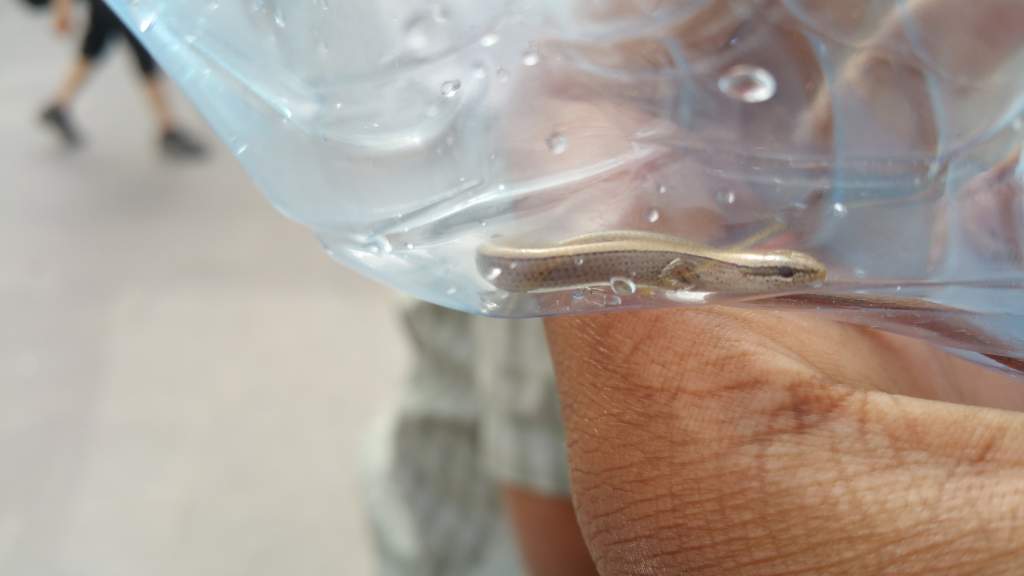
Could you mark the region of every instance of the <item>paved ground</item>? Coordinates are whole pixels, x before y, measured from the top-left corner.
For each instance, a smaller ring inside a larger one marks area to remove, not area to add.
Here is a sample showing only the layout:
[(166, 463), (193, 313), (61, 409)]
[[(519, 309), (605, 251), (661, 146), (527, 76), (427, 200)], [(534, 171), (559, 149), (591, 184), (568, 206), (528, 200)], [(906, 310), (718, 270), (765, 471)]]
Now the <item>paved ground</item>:
[[(81, 100), (75, 114), (89, 141), (85, 149), (69, 155), (36, 122), (37, 111), (64, 71), (75, 46), (53, 38), (46, 19), (23, 11), (18, 0), (0, 5), (0, 209), (0, 574), (61, 576), (366, 574), (370, 565), (356, 491), (357, 449), (372, 418), (392, 396), (409, 362), (396, 317), (397, 296), (332, 264), (307, 231), (277, 215), (248, 181), (227, 150), (218, 144), (210, 161), (188, 167), (165, 162), (155, 148), (155, 134), (125, 46), (118, 45)], [(178, 107), (190, 125), (214, 142), (194, 113), (179, 98)]]

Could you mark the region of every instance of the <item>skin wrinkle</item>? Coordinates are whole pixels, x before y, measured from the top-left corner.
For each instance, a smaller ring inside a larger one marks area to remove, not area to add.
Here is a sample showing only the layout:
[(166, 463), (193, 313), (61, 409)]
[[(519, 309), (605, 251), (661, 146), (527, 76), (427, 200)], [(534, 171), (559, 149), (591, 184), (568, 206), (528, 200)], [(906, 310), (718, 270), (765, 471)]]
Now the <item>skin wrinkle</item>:
[[(962, 558), (966, 556), (968, 552), (962, 545), (964, 537), (976, 533), (983, 533), (987, 532), (982, 526), (967, 530), (961, 530), (958, 537), (937, 538), (921, 546), (912, 546), (903, 553), (902, 557), (921, 558), (927, 558), (936, 555), (956, 556)], [(918, 534), (912, 534), (894, 541), (897, 542), (905, 542), (913, 543)], [(951, 570), (956, 567), (956, 563), (950, 563), (945, 566)], [(930, 526), (930, 533), (935, 533), (935, 526)], [(972, 563), (977, 564), (976, 557)], [(964, 565), (970, 565), (967, 561)], [(925, 534), (929, 533), (926, 529)]]
[[(711, 540), (697, 545), (689, 546), (673, 546), (671, 552), (675, 554), (683, 554), (713, 548), (718, 551), (719, 561), (727, 562), (731, 566), (737, 566), (732, 560), (734, 551), (750, 550), (752, 543), (756, 544), (759, 540), (764, 538), (765, 534), (775, 534), (779, 532), (761, 526), (759, 531), (749, 534), (731, 534), (725, 538)], [(658, 525), (659, 529), (667, 532), (682, 527), (690, 526), (690, 523), (663, 523)], [(719, 526), (724, 533), (731, 529), (731, 525), (726, 524)], [(773, 546), (776, 551), (774, 558), (780, 556), (777, 552), (780, 546)], [(661, 536), (667, 540), (669, 536)]]
[[(803, 542), (803, 546), (795, 547), (784, 553), (780, 553), (751, 561), (732, 564), (730, 567), (735, 569), (762, 566), (789, 558), (804, 556), (826, 543), (835, 550), (843, 550), (846, 545), (854, 546), (863, 542), (862, 536), (858, 534), (853, 534), (843, 539), (826, 538), (825, 542)], [(909, 533), (903, 532), (892, 538), (880, 540), (873, 548), (877, 549), (884, 549), (905, 541), (910, 541), (923, 535), (936, 532), (933, 524), (920, 522), (921, 530)], [(851, 558), (865, 553), (861, 551), (851, 553), (841, 560), (824, 564), (807, 566), (800, 569), (796, 574), (819, 574), (823, 568), (840, 566), (848, 562)], [(957, 542), (956, 538), (934, 542), (920, 549), (920, 551), (927, 551), (935, 548), (946, 547)], [(785, 572), (771, 572), (771, 574), (789, 574)], [(808, 536), (814, 535), (812, 531), (807, 531)]]
[[(635, 521), (636, 519), (636, 517), (632, 517), (634, 518)], [(662, 527), (665, 528), (664, 524)], [(721, 544), (721, 542), (718, 543)], [(680, 506), (675, 506), (678, 507)]]
[[(805, 516), (798, 519), (788, 518), (784, 514), (778, 519), (778, 514), (766, 509), (759, 510), (758, 516), (771, 526), (770, 534), (772, 538), (772, 544), (776, 550), (784, 549), (785, 539), (778, 536), (792, 532), (791, 525), (798, 524), (798, 532), (802, 530), (814, 534), (815, 521), (822, 520), (827, 524), (830, 520), (829, 515), (822, 516), (821, 511), (822, 502), (818, 501), (808, 506), (810, 512)], [(770, 476), (764, 472), (763, 466), (758, 466), (759, 479), (762, 485), (759, 494), (768, 501), (772, 501), (775, 494), (779, 498), (783, 498), (790, 492), (803, 488), (809, 498), (812, 493), (811, 487), (802, 485), (794, 481), (793, 485), (774, 488), (767, 480)], [(793, 468), (802, 467), (802, 463), (796, 462)], [(742, 502), (732, 503), (733, 506), (742, 505)], [(842, 478), (841, 473), (837, 477)]]
[(664, 525), (660, 525), (659, 527), (663, 529), (667, 527), (670, 528), (671, 528), (671, 525), (668, 526)]

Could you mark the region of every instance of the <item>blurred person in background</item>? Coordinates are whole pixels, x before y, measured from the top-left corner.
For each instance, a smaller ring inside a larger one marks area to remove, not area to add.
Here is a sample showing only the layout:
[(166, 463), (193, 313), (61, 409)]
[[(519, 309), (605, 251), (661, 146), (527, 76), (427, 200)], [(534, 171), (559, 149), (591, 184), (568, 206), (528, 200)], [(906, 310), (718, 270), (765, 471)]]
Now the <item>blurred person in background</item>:
[(480, 317), (420, 302), (411, 304), (405, 314), (406, 329), (416, 354), (413, 369), (403, 388), (400, 405), (392, 412), (384, 430), (371, 444), (367, 499), (380, 575), (390, 576), (579, 576), (596, 574), (578, 527), (571, 500), (565, 440), (553, 370), (541, 320), (509, 320)]
[[(75, 147), (82, 143), (82, 137), (69, 116), (71, 105), (107, 44), (119, 35), (124, 36), (132, 48), (145, 84), (145, 90), (160, 132), (159, 144), (166, 155), (177, 158), (198, 158), (204, 155), (205, 149), (199, 142), (175, 123), (165, 93), (164, 83), (157, 64), (149, 53), (102, 0), (88, 0), (90, 14), (88, 27), (78, 56), (51, 104), (43, 111), (42, 118), (43, 122), (57, 131), (68, 146)], [(68, 34), (72, 29), (73, 11), (72, 0), (53, 0), (54, 24), (56, 31), (61, 34)]]

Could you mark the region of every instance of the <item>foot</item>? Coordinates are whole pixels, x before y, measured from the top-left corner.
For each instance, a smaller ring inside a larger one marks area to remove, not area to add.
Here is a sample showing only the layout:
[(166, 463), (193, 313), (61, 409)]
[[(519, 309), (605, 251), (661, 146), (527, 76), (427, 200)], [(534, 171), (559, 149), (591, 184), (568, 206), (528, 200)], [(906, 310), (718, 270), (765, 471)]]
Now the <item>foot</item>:
[(70, 147), (77, 147), (82, 142), (78, 132), (72, 124), (66, 112), (60, 105), (54, 104), (47, 108), (43, 113), (41, 118), (44, 123), (56, 129), (66, 143)]
[(205, 156), (205, 147), (186, 133), (178, 129), (172, 128), (165, 131), (161, 139), (161, 145), (164, 153), (170, 157), (188, 159), (197, 159)]

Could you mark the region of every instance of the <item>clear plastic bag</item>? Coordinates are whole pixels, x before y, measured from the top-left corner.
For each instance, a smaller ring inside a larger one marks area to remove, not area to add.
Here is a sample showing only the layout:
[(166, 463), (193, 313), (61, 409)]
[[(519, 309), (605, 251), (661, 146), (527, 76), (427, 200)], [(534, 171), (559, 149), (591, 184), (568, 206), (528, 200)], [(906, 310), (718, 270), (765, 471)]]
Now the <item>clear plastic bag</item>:
[(835, 1), (473, 0), (113, 0), (113, 4), (191, 97), (279, 210), (312, 229), (335, 259), (389, 285), (444, 306), (498, 316), (532, 316), (711, 302), (812, 309), (844, 319), (927, 338), (979, 361), (1014, 368), (1024, 366), (1024, 271), (1022, 127), (1024, 92), (1024, 4), (994, 0)]

